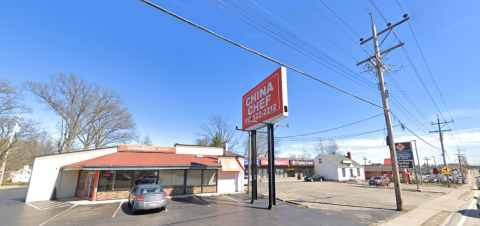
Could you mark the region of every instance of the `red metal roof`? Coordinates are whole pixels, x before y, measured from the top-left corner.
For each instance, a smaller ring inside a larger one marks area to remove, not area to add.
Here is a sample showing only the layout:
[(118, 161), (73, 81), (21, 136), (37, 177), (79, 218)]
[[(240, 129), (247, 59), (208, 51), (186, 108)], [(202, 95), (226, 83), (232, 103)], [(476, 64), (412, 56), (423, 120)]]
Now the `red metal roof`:
[(65, 167), (84, 166), (145, 166), (172, 165), (191, 166), (195, 165), (197, 166), (201, 165), (210, 166), (221, 166), (217, 159), (217, 156), (213, 155), (204, 155), (203, 154), (204, 158), (198, 158), (192, 154), (185, 154), (163, 153), (150, 153), (128, 152), (116, 152), (114, 153), (79, 162), (67, 165)]

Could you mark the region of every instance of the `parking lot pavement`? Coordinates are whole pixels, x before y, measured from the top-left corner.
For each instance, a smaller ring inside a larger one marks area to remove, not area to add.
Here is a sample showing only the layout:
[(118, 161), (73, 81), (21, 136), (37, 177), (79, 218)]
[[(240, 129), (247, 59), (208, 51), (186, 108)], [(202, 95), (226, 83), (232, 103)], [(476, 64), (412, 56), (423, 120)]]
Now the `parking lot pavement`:
[[(381, 187), (356, 184), (325, 181), (321, 182), (300, 182), (276, 183), (276, 197), (280, 199), (292, 200), (304, 205), (307, 205), (321, 213), (329, 214), (329, 215), (361, 223), (366, 225), (379, 224), (397, 216), (400, 212), (396, 211), (395, 190), (385, 186)], [(444, 193), (425, 193), (406, 191), (402, 191), (404, 210), (411, 210), (422, 204), (444, 195)], [(259, 194), (268, 195), (268, 183), (259, 183)]]
[(75, 205), (67, 207), (40, 210), (29, 205), (24, 202), (26, 190), (16, 190), (15, 194), (20, 197), (12, 200), (6, 197), (13, 194), (6, 194), (1, 190), (0, 199), (3, 203), (0, 207), (0, 225), (39, 225), (43, 226), (56, 225), (76, 226), (105, 225), (191, 225), (199, 226), (206, 225), (304, 225), (362, 225), (354, 221), (336, 217), (314, 210), (279, 201), (278, 200), (275, 210), (268, 210), (268, 200), (260, 197), (257, 204), (250, 204), (250, 196), (243, 194), (177, 198), (169, 199), (167, 211), (152, 210), (142, 211), (136, 215), (132, 215), (130, 208), (126, 203), (115, 203), (84, 205)]
[(25, 203), (25, 199), (27, 191), (27, 188), (18, 188), (16, 189), (0, 190), (0, 225), (5, 226), (23, 226), (38, 225), (52, 217), (68, 208), (67, 206), (58, 208), (39, 210)]

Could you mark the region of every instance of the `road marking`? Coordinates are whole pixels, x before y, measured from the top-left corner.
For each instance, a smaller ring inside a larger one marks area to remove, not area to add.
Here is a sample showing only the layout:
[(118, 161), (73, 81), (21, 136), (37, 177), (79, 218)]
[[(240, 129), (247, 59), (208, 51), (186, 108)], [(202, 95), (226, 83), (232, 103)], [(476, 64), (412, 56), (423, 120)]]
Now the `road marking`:
[(236, 201), (237, 202), (241, 202), (237, 200), (230, 197), (226, 196), (222, 194), (222, 196), (223, 196), (232, 200)]
[(73, 206), (69, 208), (66, 210), (65, 210), (49, 219), (41, 224), (39, 225), (42, 226), (51, 220), (60, 215), (77, 206), (78, 205), (73, 205)]
[(123, 203), (123, 200), (119, 205), (117, 209), (112, 217), (113, 218), (114, 218), (121, 207)]
[[(470, 214), (472, 207), (473, 209), (477, 201), (478, 200), (474, 199), (469, 206), (467, 212), (466, 210), (465, 216), (464, 214), (457, 225), (458, 226), (463, 226), (464, 222), (465, 222), (467, 217)], [(477, 190), (474, 191), (474, 196), (477, 197)]]
[(72, 204), (67, 202), (51, 201), (39, 201), (35, 202), (32, 202), (26, 203), (30, 206), (38, 210), (54, 209), (55, 208), (70, 207), (74, 205)]
[(213, 208), (211, 206), (201, 200), (195, 196), (193, 196), (193, 197), (205, 205), (206, 205), (211, 208)]

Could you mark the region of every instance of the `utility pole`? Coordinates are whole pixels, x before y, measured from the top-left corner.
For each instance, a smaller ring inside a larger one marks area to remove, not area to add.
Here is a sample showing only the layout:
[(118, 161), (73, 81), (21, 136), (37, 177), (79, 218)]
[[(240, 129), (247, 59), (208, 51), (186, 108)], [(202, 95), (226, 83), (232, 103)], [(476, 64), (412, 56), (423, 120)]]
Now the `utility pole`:
[(7, 145), (7, 149), (3, 158), (3, 160), (0, 167), (1, 172), (0, 179), (0, 186), (1, 186), (3, 181), (5, 168), (6, 168), (6, 163), (7, 159), (11, 146), (14, 137), (17, 132), (19, 132), (20, 128), (19, 125), (21, 118), (21, 116), (18, 116), (15, 122), (15, 125), (13, 129), (12, 134)]
[(434, 163), (436, 168), (437, 167), (439, 166), (437, 165), (436, 162), (435, 156), (430, 156), (433, 157)]
[(427, 170), (430, 171), (429, 169), (429, 165), (428, 161), (431, 159), (427, 157), (424, 157), (424, 159), (427, 163)]
[[(376, 30), (375, 23), (374, 25), (372, 14), (370, 13), (371, 20), (372, 26), (372, 36), (364, 41), (360, 39), (361, 43), (359, 44), (363, 44), (370, 40), (373, 40), (375, 52), (375, 55), (370, 57), (362, 62), (358, 62), (357, 66), (362, 64), (366, 62), (370, 62), (376, 70), (377, 75), (379, 80), (379, 84), (382, 98), (383, 105), (386, 124), (388, 135), (388, 141), (391, 159), (392, 163), (393, 179), (396, 198), (397, 210), (399, 211), (403, 211), (403, 204), (402, 193), (400, 187), (400, 183), (397, 159), (396, 154), (395, 144), (392, 126), (390, 116), (390, 111), (387, 99), (388, 97), (383, 76), (383, 68), (388, 74), (388, 70), (385, 66), (381, 61), (382, 57), (381, 55), (385, 54), (405, 44), (403, 42), (382, 52), (380, 52), (377, 36), (389, 31), (385, 38), (386, 38), (393, 28), (410, 19), (406, 13), (403, 20), (393, 25), (387, 24), (388, 28), (381, 31), (382, 32), (377, 33)], [(376, 63), (372, 60), (375, 59)], [(383, 44), (383, 42), (379, 45)]]
[(366, 165), (366, 162), (367, 158), (365, 157), (363, 158), (364, 162), (364, 165)]
[[(423, 183), (423, 177), (422, 170), (419, 157), (418, 156), (418, 152), (416, 142), (416, 140), (413, 140), (415, 144), (415, 148), (416, 152), (418, 165), (419, 165), (420, 173), (421, 182)], [(417, 176), (417, 182), (418, 180), (418, 174)]]
[(462, 158), (461, 160), (462, 155), (460, 153), (461, 150), (459, 149), (457, 149), (458, 153), (458, 157), (459, 161), (460, 169), (462, 177), (462, 183), (464, 182), (465, 178), (463, 169), (462, 164)]
[(250, 147), (251, 139), (250, 131), (247, 133), (249, 134), (249, 138), (247, 147), (248, 155), (248, 174), (247, 181), (248, 179), (247, 186), (247, 194), (250, 194), (250, 190), (251, 184), (250, 180), (251, 176), (252, 155), (251, 151), (252, 152)]
[[(441, 126), (442, 124), (447, 125), (445, 124), (453, 122), (453, 120), (449, 122), (444, 121), (444, 122), (441, 123), (437, 114), (437, 123), (431, 123), (431, 125), (438, 125), (438, 131), (430, 131), (430, 133), (439, 133), (440, 140), (441, 144), (442, 154), (443, 156), (444, 166), (447, 166), (446, 160), (444, 147), (443, 140), (443, 132), (451, 131), (450, 129), (446, 130), (442, 130), (442, 127), (444, 126)], [(447, 183), (448, 187), (450, 187), (450, 183), (449, 176), (447, 173)]]

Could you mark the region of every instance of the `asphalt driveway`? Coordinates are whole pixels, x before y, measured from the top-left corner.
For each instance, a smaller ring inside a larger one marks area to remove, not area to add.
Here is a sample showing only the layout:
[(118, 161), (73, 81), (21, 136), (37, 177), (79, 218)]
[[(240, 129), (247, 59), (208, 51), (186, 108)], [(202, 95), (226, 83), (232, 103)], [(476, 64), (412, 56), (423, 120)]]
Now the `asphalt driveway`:
[[(396, 203), (393, 185), (388, 186), (370, 186), (362, 184), (326, 181), (320, 182), (310, 182), (297, 181), (293, 182), (280, 182), (276, 183), (276, 198), (294, 201), (304, 205), (307, 205), (321, 213), (349, 220), (367, 225), (378, 224), (396, 216), (402, 212), (396, 211)], [(406, 211), (411, 210), (426, 202), (430, 201), (444, 194), (440, 193), (402, 191), (404, 207)], [(259, 183), (259, 193), (268, 197), (268, 183)]]

